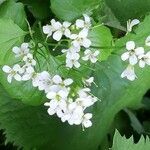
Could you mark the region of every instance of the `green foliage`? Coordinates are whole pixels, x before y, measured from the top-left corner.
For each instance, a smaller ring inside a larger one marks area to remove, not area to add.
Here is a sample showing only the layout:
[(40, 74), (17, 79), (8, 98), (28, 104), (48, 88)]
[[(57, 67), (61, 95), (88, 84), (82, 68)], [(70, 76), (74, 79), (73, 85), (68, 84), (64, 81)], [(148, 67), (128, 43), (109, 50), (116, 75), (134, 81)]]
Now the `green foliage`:
[[(66, 124), (63, 124), (53, 117), (48, 117), (45, 112), (47, 112), (41, 106), (37, 107), (33, 107), (22, 104), (9, 99), (4, 97), (5, 101), (3, 99), (0, 103), (2, 103), (0, 110), (1, 110), (1, 121), (3, 126), (6, 130), (7, 141), (14, 141), (18, 145), (23, 146), (27, 149), (35, 147), (38, 149), (43, 149), (47, 147), (51, 149), (60, 149), (71, 150), (69, 149), (78, 150), (82, 149), (91, 150), (91, 149), (95, 150), (106, 135), (116, 113), (122, 109), (126, 107), (131, 107), (135, 105), (135, 103), (139, 103), (144, 93), (149, 89), (150, 81), (149, 76), (150, 70), (147, 68), (143, 70), (139, 70), (138, 73), (139, 78), (132, 83), (126, 80), (120, 78), (120, 75), (123, 70), (125, 65), (121, 61), (120, 57), (115, 54), (110, 56), (107, 62), (99, 63), (96, 66), (96, 70), (94, 74), (98, 88), (93, 87), (93, 92), (103, 101), (97, 103), (91, 110), (94, 116), (93, 119), (93, 126), (89, 129), (84, 132), (83, 133), (80, 127), (73, 127)], [(138, 36), (140, 32), (143, 27), (148, 28), (150, 19), (149, 15), (137, 30), (136, 29), (136, 34), (130, 35), (134, 39), (138, 41)], [(126, 38), (122, 38), (122, 39), (118, 41), (116, 45), (121, 45), (126, 42)], [(140, 33), (140, 41), (143, 41), (148, 34), (143, 33), (143, 38)], [(115, 52), (119, 54), (125, 50), (123, 48)], [(15, 121), (11, 121), (12, 116)], [(8, 110), (11, 110), (10, 114)], [(43, 138), (40, 138), (42, 134)], [(5, 102), (8, 103), (6, 106)], [(8, 99), (11, 103), (7, 101)], [(3, 111), (5, 113), (2, 115)]]
[(51, 0), (51, 8), (54, 14), (60, 19), (64, 20), (71, 21), (82, 16), (85, 13), (89, 13), (100, 4), (100, 0), (77, 0), (79, 1), (75, 0), (64, 0), (60, 2), (60, 0)]
[[(150, 16), (147, 16), (144, 21), (139, 27), (136, 31), (136, 34), (128, 34), (130, 35), (124, 37), (116, 42), (116, 47), (121, 47), (123, 48), (114, 49), (115, 54), (113, 54), (108, 58), (107, 62), (102, 62), (104, 63), (97, 64), (96, 72), (94, 73), (95, 75), (95, 81), (98, 85), (99, 88), (93, 88), (94, 94), (95, 94), (102, 100), (101, 104), (99, 108), (100, 112), (99, 111), (100, 116), (96, 118), (100, 120), (100, 124), (98, 125), (97, 130), (99, 130), (100, 134), (98, 135), (97, 133), (97, 137), (102, 143), (102, 141), (106, 134), (112, 122), (115, 115), (116, 114), (122, 109), (128, 107), (135, 107), (140, 103), (143, 96), (150, 87), (150, 80), (149, 76), (150, 72), (149, 66), (143, 70), (136, 68), (136, 72), (138, 77), (138, 79), (133, 82), (129, 81), (125, 79), (121, 79), (120, 75), (125, 68), (127, 64), (122, 62), (120, 57), (121, 55), (125, 50), (125, 46), (126, 41), (133, 40), (137, 43), (139, 43), (139, 47), (144, 45), (145, 38), (149, 35), (149, 30)], [(143, 28), (145, 29), (143, 32)]]
[(110, 32), (109, 28), (106, 27), (102, 25), (100, 25), (93, 27), (93, 28), (89, 34), (89, 37), (92, 43), (92, 47), (96, 49), (97, 50), (98, 48), (100, 52), (99, 59), (100, 60), (107, 60), (108, 56), (111, 54), (111, 50), (113, 49), (111, 49), (113, 41), (111, 32)]
[[(6, 79), (7, 75), (0, 69), (0, 129), (3, 129), (6, 136), (6, 143), (11, 142), (20, 147), (22, 147), (26, 150), (34, 149), (41, 150), (51, 149), (52, 150), (97, 150), (100, 145), (108, 145), (109, 141), (102, 143), (106, 138), (107, 134), (115, 116), (120, 110), (125, 109), (129, 116), (131, 122), (131, 126), (140, 134), (145, 132), (142, 125), (133, 113), (124, 108), (138, 108), (144, 95), (150, 87), (150, 80), (149, 76), (150, 72), (149, 66), (143, 69), (135, 67), (135, 71), (138, 77), (139, 78), (132, 82), (121, 78), (120, 76), (127, 64), (121, 60), (121, 54), (125, 52), (125, 45), (127, 41), (134, 40), (137, 46), (144, 46), (146, 37), (150, 34), (149, 30), (150, 18), (149, 14), (134, 32), (126, 35), (123, 38), (113, 41), (113, 36), (109, 28), (97, 22), (94, 23), (98, 26), (93, 27), (89, 35), (89, 38), (92, 42), (91, 49), (100, 51), (99, 61), (94, 65), (80, 61), (82, 68), (69, 70), (65, 68), (65, 56), (61, 55), (60, 49), (71, 43), (64, 41), (57, 47), (54, 40), (49, 39), (46, 41), (46, 36), (43, 34), (41, 26), (47, 22), (47, 18), (51, 17), (51, 10), (57, 18), (64, 20), (73, 21), (77, 18), (79, 18), (85, 13), (95, 17), (98, 21), (105, 20), (105, 24), (118, 29), (125, 30), (123, 26), (129, 18), (140, 17), (144, 15), (148, 12), (150, 6), (148, 0), (145, 3), (140, 0), (133, 0), (132, 2), (128, 0), (113, 0), (115, 1), (105, 0), (104, 6), (100, 7), (102, 4), (100, 0), (55, 0), (37, 1), (21, 0), (22, 3), (9, 0), (0, 5), (0, 66), (7, 65), (13, 66), (17, 61), (17, 63), (21, 60), (16, 60), (12, 51), (12, 47), (19, 45), (24, 42), (28, 42), (31, 38), (36, 46), (31, 49), (37, 62), (36, 72), (40, 72), (46, 70), (52, 75), (58, 74), (65, 78), (73, 78), (74, 80), (73, 87), (79, 86), (83, 86), (81, 81), (88, 76), (95, 76), (95, 85), (92, 86), (92, 93), (100, 99), (97, 103), (88, 110), (94, 114), (92, 120), (93, 124), (91, 128), (87, 129), (83, 132), (81, 126), (71, 126), (66, 123), (61, 123), (61, 121), (53, 116), (49, 117), (43, 104), (46, 100), (45, 94), (32, 87), (31, 81), (25, 82), (18, 82), (13, 80), (12, 84), (9, 84)], [(114, 142), (112, 150), (136, 149), (143, 150), (150, 149), (149, 140), (148, 138), (145, 143), (143, 136), (138, 144), (134, 144), (132, 138), (128, 140), (121, 138), (120, 134), (117, 131), (114, 137)], [(31, 25), (30, 35), (34, 35), (30, 37), (26, 31), (27, 27), (24, 5), (29, 9), (33, 16), (29, 13), (26, 15), (30, 15), (35, 19), (31, 20), (28, 20)], [(104, 15), (99, 13), (101, 8), (104, 8)], [(149, 126), (149, 121), (145, 122), (145, 126)], [(55, 46), (59, 49), (52, 51)], [(144, 50), (148, 51), (149, 50), (146, 46)], [(132, 7), (127, 6), (132, 5)]]
[(16, 24), (11, 20), (9, 19), (0, 19), (0, 29), (2, 29), (4, 30), (0, 30), (0, 58), (1, 62), (0, 60), (0, 65), (11, 64), (15, 61), (12, 55), (12, 50), (11, 50), (13, 46), (18, 44), (22, 42), (23, 42), (24, 38), (24, 37), (27, 33), (24, 31)]
[(27, 6), (29, 10), (33, 15), (35, 18), (40, 19), (44, 19), (50, 16), (50, 10), (49, 5), (50, 1), (48, 0), (43, 0), (45, 1), (41, 0), (21, 0), (21, 2), (23, 2), (26, 6), (27, 4)]
[(126, 22), (128, 19), (132, 19), (142, 17), (148, 13), (150, 8), (150, 1), (148, 0), (143, 1), (143, 0), (115, 0), (111, 1), (113, 0), (105, 0), (105, 1), (107, 5), (112, 11), (113, 13), (116, 17), (121, 23), (126, 24)]
[(126, 149), (131, 150), (149, 150), (150, 148), (150, 140), (147, 136), (146, 139), (142, 136), (141, 137), (138, 143), (135, 144), (133, 138), (133, 137), (128, 138), (130, 139), (126, 139), (126, 137), (122, 137), (117, 130), (116, 130), (113, 141), (113, 145), (112, 150), (128, 150)]
[(24, 5), (21, 3), (17, 3), (13, 0), (9, 0), (5, 2), (0, 6), (0, 18), (12, 19), (16, 25), (17, 24), (21, 28), (25, 30), (27, 28), (26, 19), (25, 21), (26, 15), (24, 9)]

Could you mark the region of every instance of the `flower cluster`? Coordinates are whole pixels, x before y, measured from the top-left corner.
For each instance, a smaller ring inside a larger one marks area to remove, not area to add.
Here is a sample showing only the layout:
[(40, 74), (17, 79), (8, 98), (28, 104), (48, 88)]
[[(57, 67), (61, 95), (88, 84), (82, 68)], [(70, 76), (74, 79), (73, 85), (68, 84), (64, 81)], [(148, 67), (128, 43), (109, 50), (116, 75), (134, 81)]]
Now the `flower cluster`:
[[(69, 92), (70, 88), (65, 87), (61, 87), (58, 82), (56, 85), (53, 85), (51, 91), (47, 94), (47, 98), (51, 100), (50, 101), (45, 103), (46, 104), (44, 105), (49, 107), (48, 110), (49, 115), (57, 114), (58, 117), (61, 118), (62, 122), (68, 121), (67, 122), (71, 125), (78, 125), (82, 124), (83, 128), (87, 128), (92, 126), (92, 122), (89, 120), (92, 118), (92, 114), (90, 113), (86, 113), (83, 111), (87, 110), (85, 109), (93, 105), (97, 100), (97, 98), (92, 96), (91, 96), (89, 88), (83, 88), (77, 91), (77, 95), (74, 97), (69, 96)], [(69, 83), (70, 85), (71, 81), (69, 81)]]
[[(137, 77), (134, 71), (134, 66), (138, 63), (140, 68), (144, 68), (146, 64), (149, 65), (150, 65), (150, 52), (145, 53), (144, 47), (136, 47), (135, 43), (134, 41), (130, 41), (126, 43), (126, 46), (127, 52), (126, 52), (121, 55), (121, 59), (124, 61), (128, 60), (129, 62), (129, 64), (127, 68), (125, 69), (121, 75), (122, 78), (126, 77), (127, 79), (132, 81), (136, 79), (134, 78), (138, 78)], [(148, 39), (145, 40), (148, 41)]]
[(27, 80), (29, 80), (34, 74), (34, 66), (36, 65), (36, 61), (34, 59), (32, 54), (30, 53), (29, 52), (29, 45), (28, 43), (24, 43), (20, 46), (22, 47), (13, 47), (12, 51), (14, 52), (16, 58), (20, 57), (21, 58), (23, 63), (21, 67), (19, 64), (15, 64), (11, 69), (11, 67), (7, 65), (3, 66), (2, 70), (6, 73), (8, 74), (8, 75), (7, 79), (9, 83), (11, 83), (13, 78), (18, 81)]
[[(53, 18), (51, 21), (51, 25), (49, 25), (43, 26), (43, 31), (47, 36), (47, 38), (51, 36), (52, 36), (54, 40), (59, 41), (60, 41), (63, 36), (64, 36), (69, 39), (69, 45), (70, 45), (68, 49), (63, 49), (62, 52), (66, 54), (66, 67), (71, 68), (73, 67), (78, 68), (81, 66), (79, 60), (80, 62), (80, 58), (82, 58), (83, 61), (88, 61), (89, 59), (92, 63), (96, 63), (97, 59), (98, 61), (97, 56), (99, 55), (99, 51), (98, 50), (94, 51), (92, 51), (89, 49), (91, 45), (91, 41), (88, 38), (89, 31), (91, 26), (91, 22), (90, 17), (85, 14), (83, 15), (85, 19), (77, 19), (75, 23), (75, 24), (72, 25), (71, 23), (67, 22), (66, 21), (61, 24), (60, 22), (56, 21)], [(81, 57), (82, 53), (81, 54), (81, 49), (85, 48), (83, 49), (85, 49), (83, 58)]]
[(29, 45), (28, 43), (24, 43), (19, 47), (15, 47), (11, 50), (14, 52), (16, 58), (21, 58), (21, 62), (19, 66), (19, 64), (15, 64), (12, 68), (6, 65), (2, 68), (3, 71), (8, 74), (8, 75), (7, 79), (9, 83), (11, 83), (13, 78), (18, 81), (25, 81), (32, 80), (32, 83), (33, 87), (37, 87), (40, 91), (44, 91), (49, 102), (46, 102), (44, 105), (49, 107), (47, 111), (49, 115), (53, 115), (56, 114), (60, 119), (61, 117), (62, 122), (69, 121), (67, 122), (71, 125), (79, 125), (81, 124), (83, 128), (87, 128), (92, 126), (92, 122), (89, 120), (93, 117), (91, 113), (85, 113), (86, 108), (87, 108), (93, 105), (97, 100), (97, 98), (90, 93), (90, 89), (87, 87), (90, 86), (94, 82), (94, 78), (92, 77), (86, 80), (84, 80), (84, 88), (79, 87), (75, 88), (73, 86), (71, 87), (73, 80), (70, 78), (64, 80), (58, 75), (51, 75), (46, 71), (39, 72), (39, 73), (35, 71), (36, 62), (33, 57), (33, 56), (30, 52)]

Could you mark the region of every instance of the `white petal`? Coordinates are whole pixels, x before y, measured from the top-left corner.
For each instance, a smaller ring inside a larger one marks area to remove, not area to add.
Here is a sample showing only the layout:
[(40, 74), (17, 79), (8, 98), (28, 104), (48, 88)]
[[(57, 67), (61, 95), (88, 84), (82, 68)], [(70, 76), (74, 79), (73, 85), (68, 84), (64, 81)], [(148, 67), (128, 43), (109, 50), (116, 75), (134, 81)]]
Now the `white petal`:
[(77, 105), (76, 102), (73, 102), (68, 105), (68, 109), (71, 111), (76, 108)]
[(145, 44), (146, 46), (150, 46), (150, 37), (149, 35), (146, 39)]
[(81, 60), (88, 61), (89, 60), (89, 56), (85, 56), (81, 58), (83, 59)]
[(64, 80), (65, 87), (66, 86), (71, 85), (73, 82), (73, 80), (69, 78), (69, 79)]
[(131, 65), (135, 65), (138, 61), (137, 56), (136, 58), (136, 54), (135, 56), (134, 54), (129, 57), (129, 62)]
[(84, 29), (80, 31), (79, 36), (79, 37), (84, 38), (86, 38), (88, 35), (88, 30), (86, 29)]
[(52, 80), (54, 80), (52, 81), (56, 84), (60, 84), (62, 81), (62, 79), (59, 75), (55, 75)]
[(92, 126), (92, 122), (90, 120), (87, 120), (83, 121), (83, 126), (86, 128), (88, 128)]
[(11, 74), (10, 73), (7, 78), (7, 80), (10, 84), (12, 81), (13, 76)]
[(139, 67), (144, 68), (145, 66), (145, 61), (141, 60), (139, 62)]
[(14, 75), (15, 80), (20, 81), (21, 81), (22, 78), (21, 77), (19, 74), (15, 74), (17, 75)]
[(30, 74), (35, 72), (33, 67), (31, 66), (29, 66), (26, 70), (26, 72)]
[(57, 108), (56, 111), (57, 116), (60, 118), (63, 116), (63, 113), (61, 109), (59, 108)]
[(56, 22), (53, 24), (52, 25), (55, 30), (60, 30), (62, 28), (62, 24), (61, 23), (57, 21), (58, 22)]
[(135, 42), (134, 41), (130, 41), (126, 43), (126, 49), (130, 51), (131, 50), (135, 49)]
[(79, 48), (80, 48), (80, 43), (76, 40), (75, 39), (72, 43), (74, 47)]
[(77, 68), (81, 67), (80, 66), (80, 64), (77, 60), (75, 63), (74, 61), (74, 66)]
[(50, 103), (50, 108), (55, 109), (56, 109), (57, 105), (58, 107), (58, 102), (55, 100), (51, 100)]
[(21, 50), (20, 49), (19, 47), (13, 47), (12, 51), (16, 54), (19, 54)]
[(101, 53), (97, 50), (98, 51), (95, 51), (93, 55), (96, 57), (97, 56)]
[(76, 21), (76, 26), (79, 28), (84, 28), (84, 21), (80, 19), (79, 19), (77, 20)]
[(28, 49), (29, 45), (28, 43), (22, 43), (21, 45), (21, 49), (24, 49), (22, 50)]
[(45, 25), (47, 26), (43, 26), (43, 32), (44, 34), (48, 34), (48, 36), (51, 36), (52, 34), (52, 27), (49, 25)]
[(60, 41), (60, 39), (61, 39), (63, 34), (62, 31), (58, 30), (59, 31), (54, 32), (53, 37), (53, 39), (57, 40), (55, 41)]
[(144, 48), (143, 47), (139, 47), (135, 49), (135, 54), (139, 56), (139, 55), (143, 55), (144, 53)]
[(49, 115), (54, 115), (56, 113), (55, 110), (54, 110), (50, 108), (47, 110), (47, 111)]
[(131, 81), (135, 80), (136, 77), (137, 79), (137, 77), (134, 71), (134, 67), (130, 65), (123, 71), (123, 73), (121, 75), (122, 78), (126, 77), (127, 79)]
[(73, 66), (73, 64), (71, 60), (70, 59), (66, 59), (66, 67), (72, 68)]
[(89, 39), (85, 38), (85, 40), (84, 38), (82, 44), (85, 48), (89, 48), (91, 45), (91, 41)]
[(65, 36), (69, 38), (71, 35), (71, 33), (69, 29), (66, 29), (64, 33)]
[(90, 77), (90, 78), (86, 80), (85, 79), (86, 83), (90, 84), (94, 82), (94, 77)]
[(124, 61), (128, 59), (129, 57), (129, 52), (126, 52), (121, 55), (121, 59)]
[(20, 65), (17, 64), (13, 66), (13, 70), (15, 71), (19, 71), (21, 69)]
[(93, 63), (96, 63), (98, 59), (94, 57), (89, 60)]
[(76, 34), (71, 34), (70, 37), (70, 39), (74, 40), (75, 39), (79, 36)]
[(26, 74), (22, 76), (22, 80), (25, 81), (27, 81), (31, 79), (31, 75), (30, 74)]
[(67, 105), (66, 101), (62, 100), (60, 102), (59, 100), (59, 105), (60, 109), (63, 109), (61, 110), (66, 111), (67, 107)]
[(5, 73), (10, 73), (12, 69), (8, 66), (6, 65), (4, 65), (2, 69)]
[(89, 16), (85, 14), (82, 16), (84, 16), (85, 22), (86, 22), (90, 23), (91, 21)]
[(134, 26), (140, 23), (141, 22), (137, 19), (135, 19), (131, 21), (130, 26), (130, 30), (128, 31), (132, 31), (133, 26)]
[(46, 102), (45, 101), (44, 106), (49, 106), (50, 108), (50, 102)]
[(67, 28), (72, 24), (69, 22), (65, 21), (64, 23), (63, 21), (63, 25), (66, 29)]
[(58, 92), (58, 94), (61, 98), (65, 100), (67, 98), (68, 94), (68, 92), (66, 92), (62, 90)]
[(46, 96), (48, 99), (54, 99), (56, 95), (56, 93), (51, 91), (52, 92), (48, 92)]
[(88, 120), (92, 118), (92, 114), (90, 113), (86, 113), (84, 116), (84, 118), (88, 119)]

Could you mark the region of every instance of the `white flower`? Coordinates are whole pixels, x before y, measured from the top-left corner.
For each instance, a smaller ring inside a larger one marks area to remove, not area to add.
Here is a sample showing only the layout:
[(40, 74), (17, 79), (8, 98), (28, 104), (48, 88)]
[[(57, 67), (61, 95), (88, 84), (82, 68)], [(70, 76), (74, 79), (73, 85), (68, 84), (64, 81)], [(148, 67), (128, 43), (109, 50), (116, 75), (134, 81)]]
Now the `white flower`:
[(127, 48), (128, 52), (126, 52), (121, 55), (121, 59), (124, 61), (128, 60), (129, 58), (129, 62), (131, 65), (135, 65), (138, 61), (138, 56), (144, 54), (144, 48), (142, 47), (135, 48), (135, 44), (134, 41), (130, 41), (126, 43), (126, 50)]
[(150, 65), (150, 52), (147, 52), (147, 53), (139, 56), (138, 58), (140, 59), (139, 62), (139, 67), (144, 68), (146, 64), (149, 65)]
[(137, 19), (133, 19), (135, 20), (130, 21), (132, 20), (127, 21), (127, 32), (131, 32), (133, 27), (134, 26), (139, 24), (141, 22)]
[(95, 97), (93, 97), (89, 94), (90, 90), (89, 88), (85, 88), (80, 90), (79, 89), (78, 94), (79, 96), (76, 100), (77, 103), (81, 106), (85, 108), (88, 107), (92, 106), (97, 100), (97, 98)]
[(89, 29), (91, 26), (91, 21), (89, 16), (85, 14), (82, 16), (84, 16), (84, 20), (78, 19), (76, 21), (76, 27), (79, 28), (84, 28)]
[(21, 47), (15, 47), (17, 46), (13, 47), (12, 51), (15, 53), (15, 57), (22, 57), (28, 54), (29, 52), (29, 47), (28, 49), (29, 45), (28, 43), (23, 43), (22, 42)]
[(74, 81), (70, 78), (66, 79), (63, 81), (61, 77), (59, 75), (55, 75), (52, 79), (52, 81), (56, 84), (60, 85), (61, 87), (65, 87), (71, 85), (73, 82)]
[(79, 49), (81, 48), (72, 46), (68, 49), (64, 49), (63, 48), (62, 53), (77, 53), (81, 50)]
[(84, 81), (85, 85), (87, 86), (91, 86), (91, 85), (94, 81), (94, 77), (91, 77), (85, 80)]
[(33, 87), (38, 87), (40, 83), (41, 79), (40, 81), (41, 77), (40, 79), (40, 73), (35, 73), (34, 75), (33, 73), (32, 79), (32, 83)]
[(22, 67), (21, 69), (20, 65), (17, 64), (12, 67), (14, 68), (11, 68), (8, 66), (7, 65), (3, 66), (2, 70), (6, 73), (8, 74), (7, 80), (10, 84), (11, 83), (13, 78), (18, 81), (21, 81), (21, 75), (19, 75), (23, 73)]
[(126, 77), (128, 80), (132, 81), (136, 79), (137, 77), (134, 71), (134, 67), (131, 65), (127, 65), (129, 66), (125, 69), (121, 75), (122, 78)]
[(53, 99), (54, 100), (49, 101), (51, 102), (47, 102), (43, 105), (48, 106), (49, 106), (48, 110), (48, 114), (50, 115), (54, 115), (56, 113), (59, 118), (61, 118), (63, 116), (63, 112), (65, 111), (67, 106), (66, 101), (62, 100), (58, 101)]
[(49, 99), (57, 100), (58, 101), (62, 100), (66, 100), (69, 93), (68, 92), (68, 91), (61, 90), (59, 89), (54, 90), (56, 91), (51, 91), (47, 93), (46, 97)]
[(53, 37), (53, 39), (57, 40), (55, 41), (60, 41), (60, 40), (64, 34), (66, 37), (70, 37), (71, 31), (70, 33), (69, 26), (72, 24), (70, 23), (65, 21), (65, 23), (64, 21), (62, 25), (60, 25), (60, 28), (54, 32)]
[(53, 19), (51, 21), (51, 25), (49, 25), (43, 26), (43, 33), (48, 35), (46, 36), (49, 37), (53, 34), (53, 32), (61, 28), (61, 26), (62, 26), (60, 22), (56, 21)]
[(145, 45), (148, 46), (150, 46), (150, 36), (148, 36), (145, 41)]
[(44, 90), (46, 94), (47, 93), (49, 92), (49, 89), (52, 84), (52, 79), (50, 75), (47, 71), (44, 71), (40, 73), (40, 83), (38, 87), (39, 90)]
[(24, 81), (29, 81), (27, 80), (33, 79), (31, 78), (35, 75), (33, 74), (36, 74), (34, 68), (32, 66), (28, 66), (30, 67), (27, 67), (25, 72), (23, 76), (22, 77), (23, 82)]
[(84, 51), (84, 56), (81, 58), (85, 61), (86, 61), (90, 60), (92, 63), (96, 63), (98, 59), (97, 58), (98, 54), (99, 56), (99, 51), (98, 50), (94, 52), (92, 52), (92, 51), (88, 49)]
[(66, 58), (67, 56), (66, 63), (66, 67), (72, 68), (73, 66), (77, 68), (81, 67), (80, 66), (80, 63), (78, 62), (80, 57), (81, 56), (77, 53), (67, 53), (67, 54)]
[(69, 104), (68, 109), (69, 107), (70, 114), (70, 118), (68, 119), (68, 123), (71, 125), (76, 124), (74, 125), (78, 125), (81, 124), (82, 120), (82, 117), (84, 114), (83, 110), (84, 111), (82, 106), (78, 105), (76, 102), (72, 102), (74, 103)]
[(89, 48), (91, 45), (91, 41), (87, 38), (88, 34), (88, 30), (84, 29), (80, 31), (79, 34), (72, 34), (70, 37), (70, 39), (74, 40), (72, 42), (72, 43), (74, 47), (78, 47), (82, 46), (86, 48)]
[(26, 64), (26, 66), (32, 66), (30, 65), (35, 66), (36, 65), (36, 61), (33, 59), (33, 55), (29, 53), (27, 55), (23, 57), (23, 60)]
[(92, 126), (92, 122), (89, 120), (92, 118), (92, 114), (90, 113), (86, 113), (83, 117), (82, 124), (83, 128), (86, 127), (84, 128), (88, 128)]

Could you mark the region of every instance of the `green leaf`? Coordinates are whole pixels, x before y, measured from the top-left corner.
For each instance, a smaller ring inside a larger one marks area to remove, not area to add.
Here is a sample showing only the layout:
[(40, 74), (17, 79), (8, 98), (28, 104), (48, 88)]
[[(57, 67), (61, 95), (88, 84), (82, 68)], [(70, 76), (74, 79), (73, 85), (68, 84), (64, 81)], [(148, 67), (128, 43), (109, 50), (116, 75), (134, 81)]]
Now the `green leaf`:
[[(33, 87), (31, 81), (24, 81), (20, 82), (13, 80), (11, 84), (7, 82), (7, 74), (0, 70), (0, 77), (1, 75), (0, 81), (1, 83), (12, 98), (21, 100), (24, 103), (31, 105), (39, 105), (44, 103), (46, 99), (46, 97), (43, 91), (39, 91), (38, 89)], [(39, 72), (46, 70), (51, 72), (49, 73), (53, 75), (57, 73), (58, 73), (58, 70), (56, 68), (58, 67), (59, 63), (56, 59), (51, 56), (49, 58), (45, 59), (45, 55), (47, 57), (46, 53), (43, 51), (47, 50), (43, 47), (42, 49), (37, 49), (37, 54), (36, 52), (35, 60), (37, 61), (36, 70), (38, 72)], [(14, 64), (15, 63), (11, 63), (10, 66), (13, 66)], [(41, 52), (43, 52), (45, 53), (41, 55)], [(14, 54), (11, 56), (15, 58)], [(38, 53), (39, 51), (40, 53), (40, 54)]]
[[(142, 17), (148, 13), (150, 9), (150, 1), (148, 0), (131, 0), (133, 1), (129, 0), (105, 0), (105, 1), (107, 5), (112, 11), (116, 17), (117, 18), (118, 18), (121, 23), (126, 24), (126, 21), (129, 19), (141, 18)], [(132, 7), (129, 7), (130, 6)]]
[(126, 149), (131, 150), (149, 150), (150, 148), (150, 140), (147, 136), (146, 139), (142, 136), (141, 137), (138, 143), (135, 144), (133, 138), (133, 137), (128, 138), (130, 139), (126, 139), (126, 137), (122, 137), (117, 130), (116, 130), (113, 141), (113, 145), (112, 150), (128, 150)]
[(116, 47), (121, 47), (119, 48), (114, 50), (114, 54), (113, 54), (108, 58), (107, 62), (104, 62), (97, 64), (96, 70), (93, 74), (95, 78), (95, 81), (99, 88), (93, 87), (93, 93), (98, 96), (101, 100), (102, 101), (100, 106), (99, 107), (99, 118), (97, 115), (97, 119), (99, 119), (100, 124), (97, 124), (97, 131), (99, 131), (100, 132), (95, 134), (95, 139), (98, 138), (100, 142), (102, 142), (107, 133), (116, 114), (121, 110), (127, 107), (131, 107), (136, 108), (141, 102), (143, 96), (147, 91), (150, 87), (150, 80), (149, 76), (150, 72), (150, 67), (148, 66), (147, 66), (143, 69), (140, 68), (136, 66), (135, 71), (138, 77), (139, 78), (132, 82), (126, 79), (122, 79), (120, 76), (124, 69), (126, 68), (127, 64), (121, 60), (121, 54), (125, 52), (126, 51), (125, 46), (126, 42), (130, 40), (134, 40), (137, 46), (144, 46), (145, 44), (145, 40), (149, 33), (150, 16), (147, 16), (141, 25), (135, 30), (135, 34), (129, 34), (126, 36), (120, 39), (116, 42)]
[(100, 4), (100, 0), (77, 0), (79, 1), (75, 0), (62, 0), (64, 1), (56, 0), (51, 0), (51, 8), (54, 14), (60, 19), (68, 21), (71, 21), (82, 16), (84, 13), (88, 13), (90, 12)]
[[(9, 65), (11, 66), (15, 64), (19, 60), (16, 60), (12, 51), (12, 47), (21, 44), (19, 43), (23, 43), (24, 36), (26, 35), (26, 32), (25, 32), (16, 25), (12, 20), (0, 19), (0, 28), (4, 30), (0, 30), (0, 61), (1, 69), (3, 65)], [(37, 89), (32, 87), (31, 84), (31, 82), (17, 82), (15, 81), (11, 84), (8, 83), (6, 77), (7, 76), (0, 68), (0, 77), (1, 75), (0, 81), (4, 87), (7, 91), (13, 98), (20, 99), (24, 102), (27, 103), (34, 105), (39, 105), (39, 103), (43, 102), (43, 96), (42, 92), (37, 91)], [(43, 61), (42, 61), (43, 63), (45, 62)]]
[(26, 20), (26, 15), (24, 9), (24, 5), (21, 3), (17, 3), (13, 0), (9, 0), (5, 2), (1, 5), (0, 10), (0, 18), (12, 19), (15, 23), (16, 24), (21, 28), (25, 30), (27, 27), (26, 21), (25, 18)]
[(35, 106), (37, 107), (30, 106), (23, 104), (20, 102), (10, 98), (6, 92), (4, 91), (2, 87), (0, 87), (0, 128), (5, 130), (4, 134), (6, 135), (6, 143), (11, 142), (20, 147), (23, 147), (28, 150), (31, 149), (42, 150), (49, 149), (56, 150), (54, 149), (61, 150), (61, 149), (68, 150), (87, 150), (96, 149), (97, 145), (95, 143), (94, 138), (94, 134), (98, 131), (93, 132), (93, 128), (89, 129), (87, 129), (84, 133), (81, 126), (71, 126), (66, 123), (62, 123), (57, 117), (48, 115), (45, 107), (41, 106)]
[(45, 1), (39, 0), (21, 0), (21, 2), (22, 2), (26, 5), (27, 5), (28, 8), (35, 18), (39, 19), (43, 19), (48, 18), (51, 14), (51, 12), (49, 7), (50, 3), (49, 5), (50, 1), (48, 0), (43, 0)]
[(112, 35), (109, 29), (109, 28), (106, 27), (102, 25), (97, 26), (93, 27), (89, 34), (89, 37), (92, 43), (92, 47), (95, 48), (96, 51), (98, 49), (100, 51), (99, 60), (106, 60), (111, 53), (112, 48), (111, 50), (113, 40)]
[[(126, 31), (126, 28), (122, 25), (121, 24), (121, 23), (118, 18), (117, 19), (115, 15), (112, 11), (111, 8), (108, 7), (104, 1), (103, 2), (101, 8), (97, 9), (99, 10), (97, 15), (94, 17), (96, 18), (102, 22), (106, 25), (120, 30), (125, 31)], [(99, 15), (100, 14), (102, 15)]]
[(1, 30), (0, 31), (0, 65), (11, 64), (16, 61), (13, 55), (12, 50), (11, 50), (13, 46), (18, 44), (19, 43), (23, 42), (24, 37), (26, 34), (26, 32), (25, 32), (17, 25), (11, 20), (5, 19), (0, 19), (0, 29), (3, 29)]

